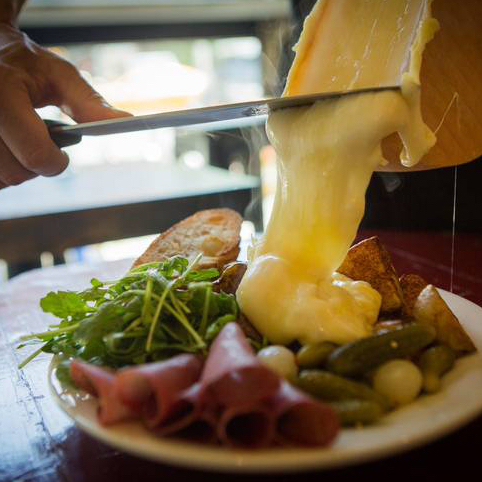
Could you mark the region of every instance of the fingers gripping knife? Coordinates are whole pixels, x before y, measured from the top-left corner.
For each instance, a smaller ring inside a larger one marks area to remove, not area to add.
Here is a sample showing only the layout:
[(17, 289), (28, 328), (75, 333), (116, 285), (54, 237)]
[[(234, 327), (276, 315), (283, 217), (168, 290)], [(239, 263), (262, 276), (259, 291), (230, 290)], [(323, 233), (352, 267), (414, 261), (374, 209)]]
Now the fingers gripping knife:
[(319, 101), (338, 98), (342, 96), (400, 89), (399, 85), (378, 87), (346, 91), (272, 98), (246, 102), (213, 106), (177, 111), (173, 111), (150, 115), (126, 117), (86, 123), (69, 125), (54, 121), (46, 120), (50, 135), (58, 147), (62, 148), (79, 143), (84, 135), (96, 136), (170, 127), (185, 126), (267, 115), (274, 110), (285, 108), (309, 105)]

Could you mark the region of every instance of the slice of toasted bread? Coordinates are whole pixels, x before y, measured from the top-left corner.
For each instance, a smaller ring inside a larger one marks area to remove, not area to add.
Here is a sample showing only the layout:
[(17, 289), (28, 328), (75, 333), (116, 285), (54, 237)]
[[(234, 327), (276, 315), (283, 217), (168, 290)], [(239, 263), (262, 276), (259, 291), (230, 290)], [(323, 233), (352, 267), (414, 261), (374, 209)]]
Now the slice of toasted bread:
[(399, 280), (403, 295), (403, 301), (402, 318), (409, 321), (412, 316), (413, 308), (417, 298), (422, 291), (429, 283), (424, 279), (420, 276), (416, 274), (406, 274), (401, 276)]
[(215, 267), (220, 268), (227, 263), (235, 260), (239, 253), (240, 233), (242, 218), (238, 213), (230, 209), (221, 208), (200, 211), (174, 225), (155, 239), (141, 256), (135, 260), (133, 266), (156, 261), (160, 261), (176, 255), (180, 255), (192, 260), (200, 253), (204, 253), (198, 265), (201, 268)]
[(380, 311), (381, 315), (390, 315), (398, 312), (402, 306), (402, 293), (397, 275), (391, 261), (390, 255), (381, 243), (378, 237), (375, 236), (364, 240), (355, 245), (350, 248), (344, 261), (337, 271), (354, 280), (359, 280), (368, 282), (371, 286), (381, 294), (382, 300)]
[(427, 285), (418, 296), (413, 307), (413, 316), (416, 322), (429, 324), (435, 327), (438, 341), (447, 345), (454, 350), (470, 352), (476, 350), (471, 340), (456, 317), (440, 295), (436, 288), (432, 285)]

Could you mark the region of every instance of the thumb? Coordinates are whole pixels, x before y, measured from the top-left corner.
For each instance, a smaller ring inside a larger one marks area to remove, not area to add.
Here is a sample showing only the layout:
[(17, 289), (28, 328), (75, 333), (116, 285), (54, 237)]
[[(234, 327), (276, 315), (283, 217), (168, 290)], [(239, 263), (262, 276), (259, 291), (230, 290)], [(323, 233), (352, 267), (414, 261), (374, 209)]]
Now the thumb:
[(86, 122), (131, 116), (132, 114), (112, 107), (96, 90), (85, 81), (75, 67), (68, 65), (67, 72), (60, 76), (57, 74), (56, 84), (59, 97), (59, 108), (77, 122), (81, 123)]

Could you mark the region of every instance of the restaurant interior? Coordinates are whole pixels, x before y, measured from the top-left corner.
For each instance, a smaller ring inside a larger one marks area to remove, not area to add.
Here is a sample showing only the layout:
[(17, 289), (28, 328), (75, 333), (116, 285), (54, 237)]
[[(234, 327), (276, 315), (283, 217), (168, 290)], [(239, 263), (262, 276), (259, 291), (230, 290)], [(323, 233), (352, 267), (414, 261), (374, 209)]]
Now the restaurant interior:
[[(243, 237), (247, 242), (253, 233), (262, 231), (269, 216), (276, 185), (276, 157), (264, 131), (265, 116), (209, 124), (85, 138), (80, 144), (68, 148), (70, 167), (58, 177), (37, 179), (20, 186), (0, 192), (0, 282), (34, 267), (133, 257), (141, 253), (155, 235), (200, 207), (231, 206), (244, 215)], [(247, 1), (183, 1), (155, 0), (142, 2), (95, 0), (31, 0), (20, 18), (22, 28), (31, 38), (72, 62), (89, 82), (112, 104), (135, 115), (143, 115), (172, 110), (246, 101), (279, 94), (283, 87), (292, 57), (291, 48), (299, 34), (300, 26), (288, 0), (266, 0), (251, 8)], [(479, 253), (482, 224), (481, 191), (477, 189), (482, 164), (475, 159), (466, 165), (418, 172), (375, 172), (367, 193), (367, 208), (361, 229), (406, 233), (411, 232), (448, 233), (447, 241), (437, 245), (441, 251), (437, 258), (427, 263), (444, 263), (457, 274), (457, 257), (468, 249)], [(43, 118), (64, 121), (69, 118), (54, 106), (37, 110)], [(307, 12), (313, 2), (300, 2)], [(444, 287), (448, 280), (436, 279)]]
[[(71, 163), (59, 176), (36, 178), (20, 185), (0, 189), (0, 307), (13, 310), (1, 296), (26, 281), (29, 289), (42, 291), (42, 284), (64, 273), (88, 275), (101, 268), (107, 273), (129, 264), (142, 253), (157, 235), (198, 210), (229, 207), (242, 215), (241, 256), (246, 256), (248, 244), (265, 230), (272, 211), (277, 185), (277, 156), (265, 131), (266, 115), (201, 124), (99, 136), (85, 136), (79, 144), (66, 148)], [(137, 116), (280, 96), (294, 55), (292, 48), (301, 31), (302, 20), (315, 2), (302, 0), (294, 10), (292, 0), (29, 0), (20, 17), (19, 26), (31, 39), (69, 61), (110, 104)], [(366, 210), (355, 241), (376, 235), (384, 243), (399, 274), (419, 272), (432, 284), (482, 306), (482, 161), (481, 152), (463, 164), (435, 169), (374, 171), (366, 195)], [(47, 390), (39, 381), (47, 364), (32, 365), (28, 381), (16, 368), (18, 358), (0, 349), (0, 417), (0, 437), (12, 436), (12, 447), (0, 449), (0, 481), (35, 481), (160, 480), (208, 480), (273, 480), (264, 475), (229, 475), (210, 473), (207, 462), (201, 472), (184, 461), (184, 469), (126, 454), (79, 429), (49, 402)], [(400, 474), (414, 477), (456, 472), (452, 464), (475, 468), (482, 420), (479, 415), (471, 424), (423, 448), (361, 466), (332, 469), (325, 473), (337, 481), (355, 477)], [(72, 123), (71, 119), (56, 107), (48, 106), (36, 110), (43, 119)], [(3, 332), (0, 318), (0, 347), (13, 346), (15, 336), (22, 332), (22, 326)], [(482, 34), (467, 37), (482, 55)], [(308, 481), (324, 475), (306, 464)], [(475, 111), (482, 112), (480, 97), (471, 99)], [(276, 480), (298, 480), (302, 475), (283, 475)], [(9, 445), (9, 440), (0, 438), (0, 445)], [(41, 396), (34, 395), (38, 383)]]

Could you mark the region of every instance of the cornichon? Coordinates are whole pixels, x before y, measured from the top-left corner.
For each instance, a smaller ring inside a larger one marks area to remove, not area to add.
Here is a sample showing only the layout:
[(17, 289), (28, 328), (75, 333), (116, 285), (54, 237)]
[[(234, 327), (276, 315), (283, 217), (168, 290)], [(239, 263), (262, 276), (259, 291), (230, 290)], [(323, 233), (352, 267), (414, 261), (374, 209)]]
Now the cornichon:
[(327, 365), (328, 370), (343, 376), (357, 376), (366, 373), (377, 366), (390, 360), (413, 355), (434, 341), (436, 333), (431, 325), (413, 323), (396, 330), (363, 338), (351, 343), (342, 346), (333, 351), (328, 358)]
[(319, 367), (326, 361), (328, 357), (335, 349), (338, 346), (329, 342), (322, 342), (320, 343), (305, 345), (298, 350), (296, 357), (298, 366), (305, 368), (312, 368)]
[(423, 388), (428, 393), (434, 393), (440, 389), (441, 381), (441, 376), (451, 369), (455, 362), (455, 353), (450, 347), (443, 345), (439, 345), (430, 348), (425, 351), (420, 358), (419, 365), (423, 375)]
[(301, 371), (298, 378), (298, 386), (315, 397), (326, 401), (357, 400), (368, 400), (376, 403), (386, 410), (390, 409), (390, 404), (387, 398), (363, 383), (353, 381), (326, 371), (320, 370), (313, 369)]
[(337, 414), (341, 424), (344, 425), (369, 424), (373, 423), (383, 415), (383, 408), (377, 403), (370, 400), (342, 400), (344, 401), (331, 402), (329, 403)]

